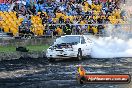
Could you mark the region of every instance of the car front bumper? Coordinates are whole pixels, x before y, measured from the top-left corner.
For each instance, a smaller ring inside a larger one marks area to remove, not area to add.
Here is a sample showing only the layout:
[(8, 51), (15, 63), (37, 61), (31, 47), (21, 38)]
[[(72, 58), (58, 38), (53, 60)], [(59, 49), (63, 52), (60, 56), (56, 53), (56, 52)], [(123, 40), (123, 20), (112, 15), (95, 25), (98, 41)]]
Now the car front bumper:
[(68, 58), (77, 57), (78, 52), (76, 51), (59, 51), (51, 50), (46, 52), (46, 57), (49, 58)]

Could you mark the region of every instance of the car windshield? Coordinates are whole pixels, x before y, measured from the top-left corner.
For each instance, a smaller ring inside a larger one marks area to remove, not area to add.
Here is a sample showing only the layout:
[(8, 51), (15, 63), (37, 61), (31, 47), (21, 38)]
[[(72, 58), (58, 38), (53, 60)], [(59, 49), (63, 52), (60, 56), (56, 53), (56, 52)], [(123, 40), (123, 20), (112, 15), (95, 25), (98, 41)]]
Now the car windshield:
[(53, 44), (58, 44), (67, 43), (78, 44), (80, 41), (80, 36), (67, 36), (63, 37), (57, 38), (55, 43)]

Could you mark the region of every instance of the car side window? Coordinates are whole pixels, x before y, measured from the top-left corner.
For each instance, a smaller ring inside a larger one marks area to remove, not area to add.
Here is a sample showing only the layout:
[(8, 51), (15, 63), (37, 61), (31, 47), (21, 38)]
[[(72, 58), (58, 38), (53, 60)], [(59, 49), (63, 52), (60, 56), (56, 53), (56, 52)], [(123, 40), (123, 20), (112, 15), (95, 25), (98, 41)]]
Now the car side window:
[(85, 44), (86, 43), (84, 37), (81, 37), (81, 44)]

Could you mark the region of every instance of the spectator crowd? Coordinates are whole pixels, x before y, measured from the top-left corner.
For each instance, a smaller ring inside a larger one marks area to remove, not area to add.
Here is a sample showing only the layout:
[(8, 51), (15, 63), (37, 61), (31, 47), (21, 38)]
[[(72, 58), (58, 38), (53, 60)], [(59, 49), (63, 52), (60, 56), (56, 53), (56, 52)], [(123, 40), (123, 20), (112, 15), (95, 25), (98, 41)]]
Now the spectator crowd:
[[(18, 31), (19, 35), (24, 34), (39, 35), (37, 36), (46, 35), (51, 35), (74, 34), (80, 34), (85, 33), (85, 32), (94, 34), (103, 33), (105, 32), (106, 28), (105, 24), (109, 24), (108, 23), (116, 25), (124, 23), (126, 23), (126, 19), (125, 12), (120, 9), (120, 3), (123, 1), (121, 0), (11, 0), (9, 4), (10, 8), (10, 12), (9, 9), (7, 14), (5, 11), (1, 11), (0, 15), (1, 14), (5, 14), (5, 15), (12, 12), (16, 17), (15, 21), (16, 20), (18, 20), (20, 21), (15, 23), (20, 24), (15, 27), (18, 27)], [(4, 29), (4, 28), (1, 21), (0, 27)], [(9, 20), (3, 18), (3, 20), (0, 20), (6, 22), (5, 20)], [(17, 35), (17, 32), (15, 31), (14, 35)], [(11, 20), (13, 20), (15, 19), (13, 17)], [(0, 18), (2, 19), (2, 15)]]

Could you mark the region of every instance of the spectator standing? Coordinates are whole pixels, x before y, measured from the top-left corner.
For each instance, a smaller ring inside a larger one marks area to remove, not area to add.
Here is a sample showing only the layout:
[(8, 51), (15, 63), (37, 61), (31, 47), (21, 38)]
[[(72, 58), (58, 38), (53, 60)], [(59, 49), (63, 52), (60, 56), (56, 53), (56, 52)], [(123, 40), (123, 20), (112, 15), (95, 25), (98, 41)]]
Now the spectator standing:
[(36, 15), (36, 8), (34, 4), (30, 4), (27, 8), (27, 12), (31, 15)]
[(19, 6), (15, 1), (15, 6), (13, 7), (13, 11), (14, 11), (18, 12), (19, 10)]
[(23, 4), (20, 8), (19, 13), (24, 16), (27, 14), (27, 10), (25, 6)]
[(71, 29), (70, 25), (68, 24), (67, 23), (63, 30), (64, 32), (64, 34), (69, 35), (71, 35), (72, 30)]
[(62, 16), (59, 18), (59, 23), (64, 23), (64, 20)]

